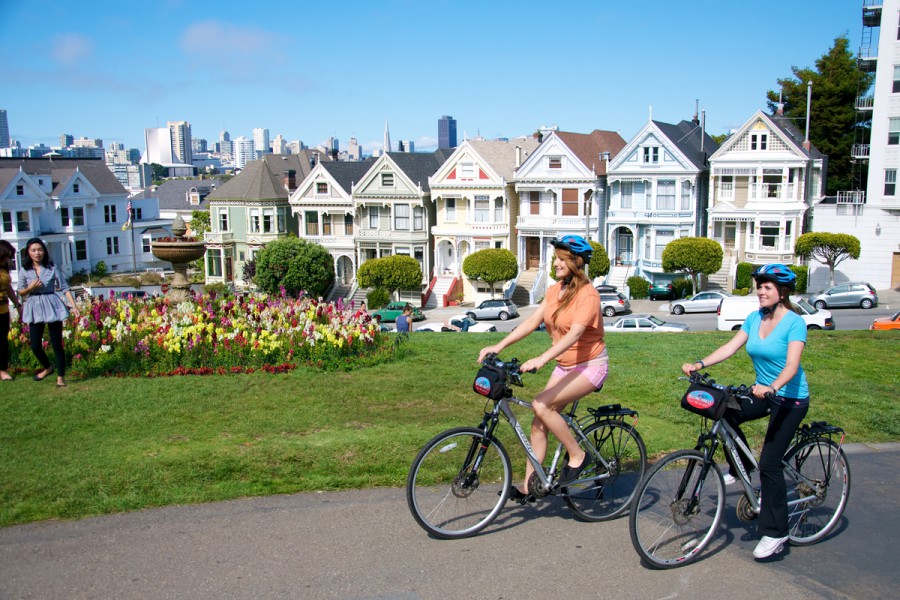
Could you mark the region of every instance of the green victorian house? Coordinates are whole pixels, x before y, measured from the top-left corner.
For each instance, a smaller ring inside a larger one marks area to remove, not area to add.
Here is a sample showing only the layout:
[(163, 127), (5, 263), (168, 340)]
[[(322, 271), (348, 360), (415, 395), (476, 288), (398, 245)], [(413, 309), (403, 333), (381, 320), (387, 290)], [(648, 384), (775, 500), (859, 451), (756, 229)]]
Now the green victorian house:
[(289, 198), (300, 182), (304, 180), (321, 157), (316, 150), (304, 150), (296, 155), (266, 154), (261, 159), (248, 163), (241, 172), (207, 196), (210, 213), (210, 230), (204, 237), (206, 244), (205, 277), (207, 283), (221, 282), (243, 287), (250, 284), (242, 279), (244, 264), (253, 259), (255, 254), (270, 241), (299, 235), (298, 221), (291, 213)]

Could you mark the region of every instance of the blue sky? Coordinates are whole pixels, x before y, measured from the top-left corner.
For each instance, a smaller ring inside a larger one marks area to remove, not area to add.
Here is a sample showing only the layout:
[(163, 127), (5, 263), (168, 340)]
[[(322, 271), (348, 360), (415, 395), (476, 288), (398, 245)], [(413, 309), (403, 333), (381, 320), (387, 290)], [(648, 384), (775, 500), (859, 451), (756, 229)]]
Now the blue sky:
[(343, 149), (352, 135), (369, 151), (382, 142), (385, 121), (389, 122), (392, 142), (411, 138), (420, 150), (436, 148), (437, 118), (448, 113), (458, 120), (458, 136), (511, 137), (531, 133), (544, 124), (567, 131), (616, 130), (627, 140), (646, 123), (652, 106), (652, 118), (673, 123), (692, 117), (698, 99), (710, 133), (724, 133), (741, 125), (754, 111), (765, 108), (765, 93), (796, 66), (811, 67), (839, 35), (849, 35), (852, 49), (858, 48), (861, 29), (861, 0), (755, 0), (751, 2), (688, 0), (516, 2), (499, 1), (399, 0), (285, 3), (184, 0), (75, 2), (36, 0), (0, 0), (0, 34), (5, 54), (0, 69), (0, 108), (7, 109), (11, 135), (25, 146), (38, 143), (57, 146), (59, 134), (68, 133), (143, 149), (143, 129), (181, 120), (191, 122), (193, 136), (215, 141), (223, 127), (233, 136), (251, 137), (255, 126), (313, 146), (334, 135)]

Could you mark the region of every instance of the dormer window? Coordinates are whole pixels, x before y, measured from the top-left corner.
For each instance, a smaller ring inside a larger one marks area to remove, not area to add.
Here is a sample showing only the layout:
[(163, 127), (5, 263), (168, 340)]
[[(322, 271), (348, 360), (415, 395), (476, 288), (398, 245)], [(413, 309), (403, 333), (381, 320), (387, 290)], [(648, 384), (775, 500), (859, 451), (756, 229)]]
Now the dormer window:
[(653, 146), (648, 146), (643, 148), (643, 162), (646, 164), (658, 164), (659, 160), (659, 147)]
[(382, 187), (394, 187), (394, 177), (393, 173), (383, 173), (381, 176), (381, 183)]
[(325, 182), (316, 182), (316, 194), (321, 195), (328, 195), (328, 184)]
[(73, 188), (72, 189), (73, 193), (78, 194), (80, 191), (80, 184), (77, 182), (73, 184)]
[(548, 169), (562, 169), (562, 157), (548, 157)]
[(24, 194), (24, 185), (22, 184), (17, 184), (16, 187), (16, 195), (19, 196), (23, 196)]
[(767, 150), (767, 139), (768, 135), (765, 133), (755, 133), (750, 135), (750, 147), (751, 151), (762, 150)]

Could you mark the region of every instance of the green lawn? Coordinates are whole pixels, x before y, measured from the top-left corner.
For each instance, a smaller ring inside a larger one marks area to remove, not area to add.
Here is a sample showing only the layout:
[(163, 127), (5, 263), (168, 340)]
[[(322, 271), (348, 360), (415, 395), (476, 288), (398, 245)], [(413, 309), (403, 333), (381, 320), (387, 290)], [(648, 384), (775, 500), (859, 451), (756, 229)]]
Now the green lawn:
[[(485, 402), (471, 391), (479, 348), (501, 338), (502, 334), (413, 334), (398, 362), (348, 373), (321, 373), (302, 370), (280, 375), (264, 374), (144, 379), (110, 378), (75, 381), (60, 391), (50, 382), (36, 383), (23, 373), (14, 382), (0, 384), (0, 526), (54, 518), (71, 518), (157, 506), (301, 491), (404, 485), (407, 469), (417, 450), (434, 434), (453, 425), (478, 425)], [(812, 332), (803, 361), (813, 390), (809, 420), (827, 420), (846, 428), (848, 442), (879, 442), (900, 440), (896, 389), (900, 338), (895, 332)], [(618, 402), (640, 411), (638, 426), (652, 456), (694, 444), (700, 420), (678, 406), (686, 384), (678, 380), (680, 364), (704, 355), (728, 338), (730, 333), (700, 332), (683, 334), (609, 334), (611, 372), (604, 391), (590, 398), (590, 405)], [(709, 370), (722, 383), (751, 382), (752, 370), (745, 353)], [(546, 348), (547, 334), (536, 334), (514, 347), (507, 357), (529, 358)], [(549, 377), (549, 366), (529, 377), (521, 396), (529, 399)], [(510, 442), (506, 444), (521, 471), (522, 452)], [(759, 439), (760, 423), (750, 428), (751, 440)]]

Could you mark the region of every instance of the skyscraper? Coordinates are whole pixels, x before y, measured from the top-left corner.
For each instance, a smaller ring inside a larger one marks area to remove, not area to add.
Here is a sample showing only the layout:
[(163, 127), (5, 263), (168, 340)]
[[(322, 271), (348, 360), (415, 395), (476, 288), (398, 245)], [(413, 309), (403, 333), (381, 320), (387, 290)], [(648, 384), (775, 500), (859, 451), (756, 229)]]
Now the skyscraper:
[(186, 121), (180, 121), (176, 122), (168, 122), (167, 125), (170, 131), (172, 154), (173, 158), (178, 162), (189, 165), (192, 164), (191, 131), (190, 124)]
[(448, 149), (457, 147), (457, 122), (452, 116), (444, 115), (438, 121), (438, 149)]
[(233, 159), (235, 168), (244, 168), (248, 162), (256, 159), (253, 139), (249, 140), (243, 136), (240, 136), (232, 141), (232, 145)]
[(8, 123), (7, 112), (5, 109), (0, 109), (0, 148), (6, 148), (10, 147), (10, 136)]
[(269, 130), (266, 128), (253, 128), (253, 140), (254, 150), (256, 153), (257, 157), (262, 157), (262, 155), (270, 153), (270, 149)]

